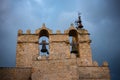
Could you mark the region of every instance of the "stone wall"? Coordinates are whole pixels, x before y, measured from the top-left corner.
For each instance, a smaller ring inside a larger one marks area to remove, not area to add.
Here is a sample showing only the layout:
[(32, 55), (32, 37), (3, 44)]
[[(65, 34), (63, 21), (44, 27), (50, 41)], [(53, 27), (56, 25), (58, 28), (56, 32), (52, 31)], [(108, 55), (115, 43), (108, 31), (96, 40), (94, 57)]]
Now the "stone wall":
[(16, 55), (16, 67), (31, 67), (32, 63), (33, 57), (38, 55), (39, 51), (39, 43), (38, 45), (39, 36), (36, 34), (31, 34), (29, 30), (28, 29), (26, 33), (23, 33), (20, 29), (18, 32), (17, 44)]
[(110, 76), (109, 72), (110, 74), (108, 67), (105, 67), (101, 66), (103, 67), (89, 66), (87, 67), (83, 66), (79, 67), (75, 65), (75, 61), (73, 60), (65, 60), (69, 63), (65, 63), (64, 61), (56, 60), (58, 61), (42, 61), (41, 63), (37, 62), (35, 64), (36, 66), (32, 68), (17, 68), (19, 67), (15, 68), (0, 68), (0, 80), (110, 80)]
[(84, 65), (88, 64), (86, 65), (92, 65), (92, 56), (91, 49), (90, 45), (91, 41), (89, 38), (89, 34), (87, 30), (83, 29), (79, 29), (81, 30), (78, 30), (79, 36), (78, 34), (79, 45), (79, 49), (80, 53), (79, 51), (80, 59), (80, 60), (83, 64)]
[(110, 72), (108, 67), (99, 67), (93, 66), (89, 67), (91, 66), (87, 67), (83, 66), (85, 67), (78, 67), (79, 74), (78, 72), (79, 76), (79, 80), (110, 80)]
[(8, 67), (4, 68), (0, 67), (0, 80), (31, 80), (31, 68), (25, 67), (27, 68), (21, 68), (23, 67), (19, 68), (20, 67), (10, 68), (12, 67), (6, 68)]
[(31, 67), (33, 58), (33, 56), (37, 55), (39, 51), (38, 50), (38, 44), (34, 43), (19, 43), (17, 44), (17, 48), (16, 61), (16, 66), (19, 67)]
[(108, 66), (108, 64), (107, 63), (103, 63), (103, 65), (102, 66), (98, 66), (97, 62), (95, 62), (91, 65), (86, 65), (82, 63), (79, 63), (80, 59), (81, 58), (76, 58), (76, 56), (72, 54), (71, 53), (71, 58), (61, 59), (54, 59), (46, 58), (46, 59), (44, 58), (40, 60), (37, 60), (33, 62), (32, 71), (32, 80), (54, 80), (52, 79), (57, 80), (110, 80), (110, 72)]
[(76, 60), (74, 59), (61, 59), (57, 60), (47, 60), (35, 61), (32, 68), (33, 68), (32, 71), (33, 72), (32, 75), (32, 79), (35, 80), (73, 80), (71, 79), (75, 80), (78, 80), (77, 68), (76, 64)]
[(53, 35), (55, 34), (49, 36), (51, 37), (49, 38), (50, 42), (50, 58), (53, 59), (60, 59), (69, 58), (70, 56), (70, 47), (68, 43), (69, 38), (68, 35), (59, 34), (55, 35), (57, 34)]

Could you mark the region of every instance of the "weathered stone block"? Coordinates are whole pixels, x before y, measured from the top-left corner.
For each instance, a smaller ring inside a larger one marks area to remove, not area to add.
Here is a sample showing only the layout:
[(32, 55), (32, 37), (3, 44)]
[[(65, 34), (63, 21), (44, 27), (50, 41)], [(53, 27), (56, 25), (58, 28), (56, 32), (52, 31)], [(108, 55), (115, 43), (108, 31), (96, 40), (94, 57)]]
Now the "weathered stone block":
[(25, 43), (32, 42), (36, 42), (37, 44), (38, 40), (38, 36), (36, 35), (22, 35), (18, 36), (18, 41), (16, 42), (27, 42)]
[(73, 53), (69, 54), (71, 55), (71, 58), (76, 58), (77, 55)]

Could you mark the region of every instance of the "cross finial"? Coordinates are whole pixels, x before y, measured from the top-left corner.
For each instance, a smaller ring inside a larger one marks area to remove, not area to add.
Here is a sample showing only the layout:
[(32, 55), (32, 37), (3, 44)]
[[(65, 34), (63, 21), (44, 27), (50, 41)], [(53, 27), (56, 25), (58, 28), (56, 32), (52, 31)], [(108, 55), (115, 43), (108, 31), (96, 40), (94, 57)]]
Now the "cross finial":
[(83, 28), (83, 26), (81, 22), (81, 15), (80, 17), (81, 13), (79, 11), (78, 14), (78, 20), (76, 21), (75, 22), (77, 26), (76, 28), (78, 29), (79, 28)]

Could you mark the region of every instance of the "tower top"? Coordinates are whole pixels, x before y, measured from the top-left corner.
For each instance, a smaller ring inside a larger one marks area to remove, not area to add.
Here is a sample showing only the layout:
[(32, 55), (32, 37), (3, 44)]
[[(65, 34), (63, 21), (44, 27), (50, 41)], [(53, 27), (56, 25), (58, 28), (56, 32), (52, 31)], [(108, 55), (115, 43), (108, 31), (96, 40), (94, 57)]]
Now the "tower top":
[(80, 29), (78, 28), (83, 28), (82, 22), (81, 19), (81, 15), (80, 17), (81, 13), (78, 13), (78, 20), (76, 22), (75, 20), (75, 24), (78, 26), (75, 28)]

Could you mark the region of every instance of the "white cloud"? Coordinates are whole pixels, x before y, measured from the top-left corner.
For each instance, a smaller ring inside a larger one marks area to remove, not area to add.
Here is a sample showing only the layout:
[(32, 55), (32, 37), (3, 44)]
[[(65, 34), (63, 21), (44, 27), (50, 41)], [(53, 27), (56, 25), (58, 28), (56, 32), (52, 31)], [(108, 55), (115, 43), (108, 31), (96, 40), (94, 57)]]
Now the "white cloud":
[(33, 0), (40, 5), (44, 5), (44, 4), (43, 0)]

